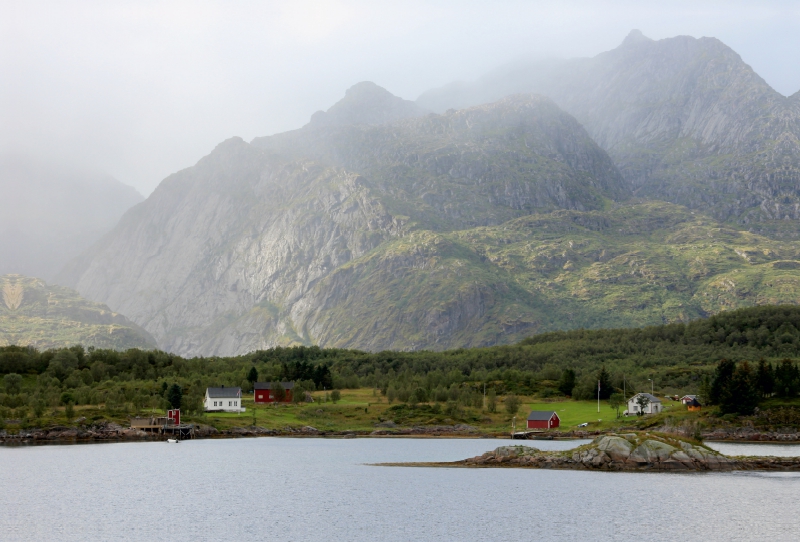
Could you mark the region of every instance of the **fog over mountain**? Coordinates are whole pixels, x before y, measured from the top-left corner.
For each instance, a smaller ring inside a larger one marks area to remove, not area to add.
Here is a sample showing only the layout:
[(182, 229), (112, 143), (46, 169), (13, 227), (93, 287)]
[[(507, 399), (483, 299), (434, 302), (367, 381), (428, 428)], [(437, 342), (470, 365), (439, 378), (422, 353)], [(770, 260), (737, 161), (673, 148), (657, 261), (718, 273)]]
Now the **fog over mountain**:
[(359, 81), (372, 81), (407, 101), (453, 81), (472, 81), (498, 67), (531, 59), (590, 58), (614, 48), (633, 27), (655, 40), (678, 36), (715, 37), (737, 52), (770, 86), (786, 97), (800, 90), (800, 32), (800, 7), (790, 0), (750, 2), (717, 0), (660, 2), (575, 0), (570, 2), (511, 0), (490, 3), (458, 0), (410, 0), (402, 2), (377, 2), (365, 0), (298, 0), (293, 2), (223, 1), (215, 0), (119, 3), (94, 0), (30, 1), (8, 0), (0, 6), (0, 151), (45, 157), (54, 162), (68, 162), (105, 172), (147, 196), (168, 175), (196, 162), (219, 142), (233, 136), (251, 138), (288, 131), (303, 125), (316, 110), (324, 110), (339, 99), (342, 91)]
[[(183, 354), (234, 354), (289, 343), (369, 349), (439, 349), (507, 343), (544, 330), (682, 321), (742, 305), (800, 302), (800, 243), (775, 238), (796, 238), (796, 218), (769, 214), (771, 204), (790, 206), (798, 185), (793, 182), (794, 102), (773, 92), (732, 51), (717, 41), (682, 38), (655, 43), (635, 31), (616, 49), (597, 58), (553, 64), (541, 87), (586, 116), (586, 128), (552, 99), (536, 94), (489, 95), (491, 82), (432, 91), (413, 104), (368, 81), (351, 87), (342, 99), (300, 129), (252, 140), (228, 139), (198, 163), (165, 179), (147, 201), (128, 212), (113, 232), (68, 266), (58, 280), (128, 316), (152, 334), (163, 348)], [(424, 110), (456, 105), (469, 94), (493, 102), (426, 114)], [(674, 193), (687, 195), (686, 206), (665, 203)], [(747, 231), (755, 222), (774, 238)], [(498, 94), (522, 90), (510, 85)]]
[(416, 103), (436, 111), (488, 102), (515, 92), (537, 92), (548, 96), (582, 123), (597, 143), (609, 152), (636, 195), (661, 199), (708, 211), (718, 218), (743, 224), (778, 219), (800, 219), (800, 113), (796, 97), (786, 98), (771, 88), (739, 55), (717, 39), (683, 36), (655, 41), (646, 37), (639, 31), (632, 31), (619, 47), (591, 58), (523, 64), (496, 71), (472, 83), (457, 83), (423, 93)]
[(50, 280), (67, 261), (79, 254), (111, 230), (125, 211), (144, 199), (135, 189), (105, 174), (89, 171), (65, 163), (51, 163), (30, 157), (8, 156), (0, 157), (0, 192), (3, 202), (0, 214), (0, 274), (21, 274)]

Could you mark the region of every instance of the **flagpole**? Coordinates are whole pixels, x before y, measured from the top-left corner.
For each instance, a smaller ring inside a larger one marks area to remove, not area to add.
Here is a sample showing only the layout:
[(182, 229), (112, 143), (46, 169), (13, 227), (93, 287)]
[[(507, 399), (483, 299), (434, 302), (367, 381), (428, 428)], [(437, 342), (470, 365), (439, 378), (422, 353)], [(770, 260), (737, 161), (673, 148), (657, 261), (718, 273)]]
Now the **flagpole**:
[(600, 380), (598, 380), (598, 384), (597, 401), (597, 411), (599, 414), (600, 410)]

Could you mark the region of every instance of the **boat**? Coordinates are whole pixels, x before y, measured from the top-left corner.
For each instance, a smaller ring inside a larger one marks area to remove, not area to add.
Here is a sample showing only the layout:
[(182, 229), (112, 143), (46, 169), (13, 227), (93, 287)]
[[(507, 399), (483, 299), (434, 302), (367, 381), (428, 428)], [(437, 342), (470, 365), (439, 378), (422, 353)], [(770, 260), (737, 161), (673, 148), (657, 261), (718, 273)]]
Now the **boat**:
[(167, 439), (167, 442), (170, 443), (179, 443), (179, 440), (175, 439)]

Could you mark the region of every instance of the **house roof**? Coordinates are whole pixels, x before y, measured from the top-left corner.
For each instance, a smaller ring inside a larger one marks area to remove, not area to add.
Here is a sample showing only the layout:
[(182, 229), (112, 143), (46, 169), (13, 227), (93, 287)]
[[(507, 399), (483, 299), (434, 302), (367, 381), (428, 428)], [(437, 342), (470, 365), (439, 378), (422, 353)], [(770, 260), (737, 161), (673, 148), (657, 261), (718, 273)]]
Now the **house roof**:
[(634, 401), (635, 403), (635, 399), (639, 396), (643, 396), (647, 397), (650, 401), (650, 403), (661, 403), (661, 402), (658, 398), (653, 395), (649, 393), (638, 393), (632, 397), (628, 402)]
[(550, 419), (554, 415), (558, 417), (557, 413), (554, 411), (531, 411), (527, 419), (529, 421), (546, 421)]
[(698, 402), (696, 398), (692, 398), (691, 401), (687, 402), (687, 406), (699, 407), (702, 406), (701, 403)]
[[(255, 382), (254, 385), (254, 389), (261, 390), (269, 390), (273, 389), (272, 386), (276, 383), (270, 382)], [(282, 386), (284, 390), (290, 390), (294, 388), (295, 382), (281, 382), (281, 386)]]
[(213, 398), (237, 398), (241, 396), (241, 388), (237, 387), (208, 387), (207, 392), (208, 397)]
[(697, 395), (683, 395), (685, 396), (681, 397), (681, 400), (687, 399), (691, 400), (696, 399)]

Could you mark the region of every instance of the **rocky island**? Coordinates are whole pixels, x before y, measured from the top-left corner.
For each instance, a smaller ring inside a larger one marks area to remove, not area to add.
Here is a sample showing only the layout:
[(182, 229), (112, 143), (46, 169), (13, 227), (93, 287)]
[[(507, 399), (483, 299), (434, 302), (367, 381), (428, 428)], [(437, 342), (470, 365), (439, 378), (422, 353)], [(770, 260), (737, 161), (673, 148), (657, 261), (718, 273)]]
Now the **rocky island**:
[(396, 463), (386, 463), (381, 466), (471, 467), (476, 468), (495, 467), (622, 471), (681, 471), (779, 470), (783, 471), (800, 470), (800, 457), (787, 458), (781, 457), (728, 457), (697, 442), (662, 434), (648, 433), (602, 434), (588, 444), (571, 450), (561, 451), (543, 451), (531, 446), (503, 446), (473, 458), (452, 462)]

